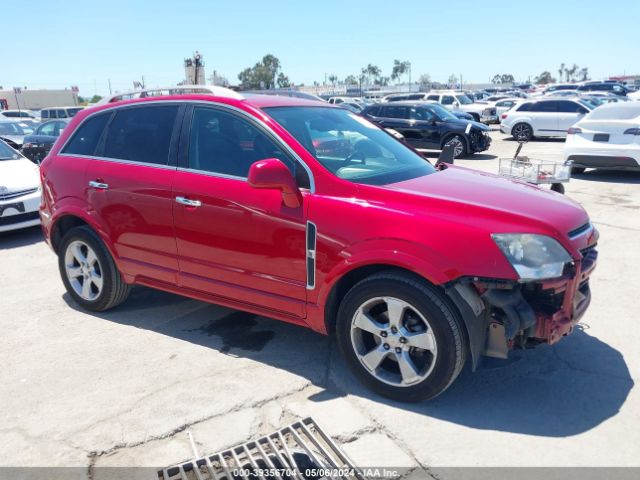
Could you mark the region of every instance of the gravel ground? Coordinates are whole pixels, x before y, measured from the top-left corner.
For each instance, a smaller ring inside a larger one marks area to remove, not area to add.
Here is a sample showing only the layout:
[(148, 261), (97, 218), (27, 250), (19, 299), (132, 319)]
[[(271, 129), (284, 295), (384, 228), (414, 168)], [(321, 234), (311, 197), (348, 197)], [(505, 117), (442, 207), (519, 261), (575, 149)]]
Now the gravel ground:
[[(558, 344), (516, 354), (510, 361), (490, 361), (475, 375), (466, 369), (450, 390), (430, 403), (400, 405), (375, 396), (358, 385), (346, 370), (333, 340), (305, 329), (144, 288), (136, 288), (128, 302), (109, 313), (93, 314), (79, 310), (66, 294), (57, 272), (56, 260), (37, 228), (0, 236), (0, 322), (4, 340), (0, 347), (2, 393), (0, 399), (0, 466), (55, 466), (78, 467), (65, 478), (100, 478), (101, 466), (165, 466), (192, 457), (186, 430), (191, 430), (199, 451), (206, 454), (265, 433), (302, 416), (312, 415), (343, 447), (361, 465), (403, 467), (417, 479), (424, 470), (455, 466), (640, 466), (640, 396), (633, 386), (640, 373), (640, 338), (635, 301), (640, 267), (640, 173), (588, 172), (570, 181), (566, 194), (584, 204), (601, 234), (599, 265), (592, 279), (593, 302), (578, 331)], [(517, 144), (494, 130), (491, 150), (458, 163), (497, 173), (497, 157), (512, 155)], [(522, 152), (532, 157), (561, 159), (562, 140), (530, 142)], [(439, 478), (460, 478), (448, 470)]]

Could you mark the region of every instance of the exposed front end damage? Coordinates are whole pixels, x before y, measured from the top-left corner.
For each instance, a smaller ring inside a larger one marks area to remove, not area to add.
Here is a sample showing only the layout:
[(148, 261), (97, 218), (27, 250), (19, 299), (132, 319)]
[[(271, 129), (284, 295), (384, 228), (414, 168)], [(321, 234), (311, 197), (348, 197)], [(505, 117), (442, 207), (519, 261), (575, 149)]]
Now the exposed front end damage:
[(468, 330), (473, 368), (475, 369), (481, 355), (498, 358), (507, 358), (509, 351), (518, 348), (530, 348), (542, 343), (553, 344), (572, 332), (590, 304), (591, 296), (589, 285), (589, 277), (595, 267), (597, 259), (597, 252), (594, 245), (581, 250), (582, 257), (581, 261), (567, 264), (561, 277), (548, 280), (525, 282), (507, 281), (474, 277), (464, 277), (447, 288), (448, 297), (458, 306)]
[(477, 129), (472, 129), (469, 133), (469, 143), (471, 153), (486, 151), (489, 147), (491, 143), (491, 138), (488, 133)]

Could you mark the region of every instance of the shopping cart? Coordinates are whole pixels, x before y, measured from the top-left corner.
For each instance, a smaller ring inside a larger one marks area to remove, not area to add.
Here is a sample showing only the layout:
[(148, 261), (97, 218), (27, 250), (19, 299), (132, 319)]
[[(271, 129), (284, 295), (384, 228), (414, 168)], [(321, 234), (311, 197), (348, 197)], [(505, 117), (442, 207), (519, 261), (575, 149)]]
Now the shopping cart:
[(524, 156), (519, 155), (522, 148), (525, 142), (519, 142), (519, 145), (513, 158), (499, 158), (499, 174), (506, 177), (520, 180), (531, 184), (540, 185), (549, 184), (552, 190), (562, 194), (565, 190), (563, 184), (570, 180), (572, 161), (566, 161), (563, 163), (534, 159)]

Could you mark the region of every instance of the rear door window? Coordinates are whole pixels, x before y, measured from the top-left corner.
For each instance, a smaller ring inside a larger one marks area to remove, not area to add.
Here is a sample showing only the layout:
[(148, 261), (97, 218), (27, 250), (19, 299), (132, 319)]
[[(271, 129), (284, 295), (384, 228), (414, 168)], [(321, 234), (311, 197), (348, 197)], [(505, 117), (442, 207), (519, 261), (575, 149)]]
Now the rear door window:
[(449, 95), (446, 95), (442, 97), (442, 102), (440, 102), (444, 105), (451, 105), (454, 103), (455, 99), (454, 97)]
[(557, 111), (563, 113), (576, 113), (580, 111), (583, 107), (576, 102), (568, 101), (557, 101)]
[(389, 118), (407, 119), (409, 116), (408, 107), (400, 106), (388, 106), (384, 108), (384, 117)]
[(149, 164), (168, 165), (170, 145), (179, 106), (175, 105), (163, 105), (161, 106), (129, 107), (118, 110), (107, 129), (103, 157), (125, 160)]
[(42, 110), (41, 113), (41, 118), (44, 119), (48, 119), (49, 117), (49, 110)]
[(557, 112), (557, 107), (558, 101), (546, 101), (544, 102), (539, 102), (533, 105), (530, 111), (546, 113)]
[(94, 155), (98, 144), (108, 120), (111, 116), (111, 112), (95, 115), (86, 120), (77, 130), (63, 149), (62, 153), (77, 155)]

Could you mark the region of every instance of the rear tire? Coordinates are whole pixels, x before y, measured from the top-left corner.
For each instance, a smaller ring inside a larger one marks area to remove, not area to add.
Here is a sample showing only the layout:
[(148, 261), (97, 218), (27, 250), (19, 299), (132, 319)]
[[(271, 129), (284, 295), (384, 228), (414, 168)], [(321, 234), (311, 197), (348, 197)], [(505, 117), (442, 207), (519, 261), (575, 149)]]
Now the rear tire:
[(386, 397), (401, 401), (413, 402), (432, 398), (444, 392), (458, 376), (465, 362), (467, 347), (466, 333), (457, 314), (444, 295), (426, 282), (414, 276), (400, 272), (386, 271), (366, 278), (357, 284), (346, 294), (339, 307), (336, 330), (339, 348), (348, 366), (360, 381), (377, 393)]
[(58, 252), (59, 268), (61, 277), (67, 291), (76, 302), (85, 309), (92, 311), (105, 311), (118, 305), (126, 299), (130, 291), (130, 285), (126, 284), (117, 268), (113, 259), (103, 243), (93, 230), (85, 226), (72, 228), (62, 239)]
[(530, 141), (533, 137), (533, 129), (529, 124), (525, 123), (517, 123), (511, 128), (511, 133), (514, 139), (518, 141)]

